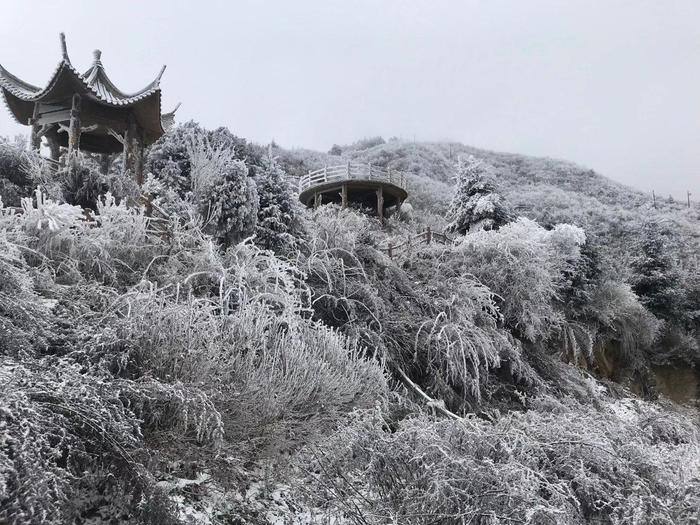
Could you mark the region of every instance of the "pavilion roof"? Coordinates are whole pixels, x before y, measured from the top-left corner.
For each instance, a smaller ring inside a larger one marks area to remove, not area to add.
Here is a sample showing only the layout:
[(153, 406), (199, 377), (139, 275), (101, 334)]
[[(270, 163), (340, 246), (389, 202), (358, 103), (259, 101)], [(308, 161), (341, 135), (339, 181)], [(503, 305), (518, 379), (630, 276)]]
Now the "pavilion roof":
[(174, 112), (161, 115), (161, 100), (160, 81), (165, 69), (164, 65), (156, 78), (142, 89), (133, 93), (126, 93), (116, 87), (107, 74), (101, 60), (101, 51), (95, 50), (93, 65), (82, 74), (72, 64), (67, 53), (64, 37), (61, 33), (63, 52), (63, 56), (46, 86), (42, 88), (23, 81), (0, 65), (0, 89), (4, 96), (6, 104), (17, 121), (22, 124), (26, 124), (33, 114), (34, 104), (38, 102), (51, 103), (68, 100), (75, 92), (98, 105), (114, 108), (132, 108), (136, 116), (151, 142), (157, 139), (171, 125), (174, 118)]

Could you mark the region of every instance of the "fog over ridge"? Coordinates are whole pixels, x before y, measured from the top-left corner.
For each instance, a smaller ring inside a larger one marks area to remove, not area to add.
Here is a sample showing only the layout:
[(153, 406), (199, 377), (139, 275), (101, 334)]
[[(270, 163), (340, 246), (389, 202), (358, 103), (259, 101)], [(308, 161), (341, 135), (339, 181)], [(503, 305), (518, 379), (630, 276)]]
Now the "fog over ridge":
[[(164, 112), (181, 101), (178, 120), (195, 119), (207, 127), (228, 126), (236, 134), (264, 144), (272, 139), (287, 147), (297, 146), (322, 150), (372, 135), (434, 141), (449, 139), (484, 149), (566, 159), (589, 167), (617, 181), (645, 190), (684, 199), (686, 190), (700, 196), (700, 24), (700, 5), (696, 2), (457, 2), (340, 1), (266, 2), (121, 2), (119, 9), (83, 0), (57, 3), (9, 1), (3, 5), (4, 23), (0, 25), (0, 64), (24, 80), (42, 86), (60, 59), (58, 32), (66, 31), (71, 60), (81, 70), (88, 68), (95, 48), (103, 50), (102, 61), (116, 84), (125, 91), (136, 90), (151, 81), (163, 63), (169, 65), (162, 82)], [(27, 133), (3, 108), (0, 135)]]

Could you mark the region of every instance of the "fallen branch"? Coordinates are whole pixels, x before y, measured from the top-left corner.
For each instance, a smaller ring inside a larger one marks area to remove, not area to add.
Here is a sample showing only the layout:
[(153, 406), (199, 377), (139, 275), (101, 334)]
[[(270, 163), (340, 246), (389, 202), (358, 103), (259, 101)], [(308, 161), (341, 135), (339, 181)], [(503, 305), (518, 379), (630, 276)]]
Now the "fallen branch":
[(465, 419), (447, 409), (443, 400), (436, 400), (427, 395), (424, 391), (407, 376), (400, 368), (396, 367), (395, 369), (399, 374), (406, 385), (419, 395), (431, 408), (435, 409), (447, 417), (454, 420), (463, 420)]

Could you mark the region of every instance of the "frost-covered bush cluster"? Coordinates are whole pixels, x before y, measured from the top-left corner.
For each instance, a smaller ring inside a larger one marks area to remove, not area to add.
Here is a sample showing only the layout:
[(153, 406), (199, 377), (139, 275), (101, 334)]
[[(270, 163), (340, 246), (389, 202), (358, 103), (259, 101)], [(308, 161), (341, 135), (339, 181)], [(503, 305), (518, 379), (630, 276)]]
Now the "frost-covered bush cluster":
[[(37, 157), (9, 144), (0, 145), (0, 182), (10, 179), (13, 192), (0, 193), (0, 522), (13, 524), (58, 523), (456, 523), (692, 523), (700, 518), (700, 417), (691, 400), (682, 408), (659, 397), (654, 367), (697, 359), (697, 289), (692, 258), (668, 254), (669, 232), (648, 224), (631, 254), (605, 244), (598, 230), (551, 209), (548, 221), (514, 217), (492, 181), (506, 161), (468, 159), (457, 167), (461, 179), (452, 209), (427, 192), (432, 186), (418, 168), (434, 161), (437, 178), (446, 181), (440, 164), (453, 149), (408, 147), (400, 141), (367, 140), (337, 149), (333, 154), (412, 169), (414, 212), (389, 219), (385, 225), (359, 212), (330, 205), (311, 211), (300, 209), (290, 174), (302, 173), (325, 155), (257, 147), (221, 128), (210, 132), (191, 122), (172, 129), (149, 150), (147, 183), (137, 191), (114, 171), (98, 176), (89, 157), (65, 172), (48, 170)], [(389, 257), (384, 248), (430, 226), (435, 232), (453, 223), (455, 242), (414, 245)], [(563, 170), (564, 186), (575, 184), (573, 172)]]
[(271, 249), (281, 254), (290, 253), (303, 235), (299, 206), (285, 173), (272, 157), (265, 159), (261, 149), (234, 136), (225, 128), (208, 131), (191, 122), (177, 127), (158, 141), (152, 148), (148, 161), (151, 174), (144, 192), (157, 204), (172, 213), (182, 216), (196, 215), (202, 223), (205, 231), (212, 234), (222, 245), (227, 246), (254, 235), (259, 246), (265, 249)]
[[(2, 443), (0, 452), (0, 521), (17, 524), (90, 522), (131, 523), (179, 523), (176, 507), (161, 489), (155, 476), (164, 474), (162, 462), (179, 447), (195, 447), (213, 462), (224, 448), (236, 447), (237, 462), (293, 450), (333, 427), (349, 409), (370, 407), (388, 393), (386, 372), (379, 357), (369, 355), (357, 341), (310, 319), (310, 294), (301, 269), (250, 243), (220, 248), (218, 229), (210, 233), (202, 220), (173, 218), (166, 237), (153, 224), (144, 207), (129, 205), (108, 192), (96, 198), (94, 212), (49, 197), (36, 187), (33, 196), (23, 197), (21, 211), (4, 207), (0, 212), (0, 352)], [(223, 169), (247, 170), (242, 161), (227, 159)], [(192, 164), (196, 167), (217, 161), (207, 151)], [(209, 192), (204, 174), (197, 191)]]
[(346, 515), (351, 523), (382, 523), (388, 521), (400, 523), (590, 523), (691, 523), (697, 520), (700, 501), (697, 471), (700, 466), (697, 428), (680, 413), (665, 414), (659, 426), (659, 409), (644, 403), (617, 403), (601, 413), (571, 400), (546, 397), (536, 400), (527, 412), (506, 414), (493, 423), (474, 418), (457, 421), (438, 419), (420, 413), (395, 423), (395, 415), (381, 409), (355, 414), (345, 427), (325, 441), (310, 447), (305, 481), (298, 490), (317, 505), (331, 505), (334, 512)]

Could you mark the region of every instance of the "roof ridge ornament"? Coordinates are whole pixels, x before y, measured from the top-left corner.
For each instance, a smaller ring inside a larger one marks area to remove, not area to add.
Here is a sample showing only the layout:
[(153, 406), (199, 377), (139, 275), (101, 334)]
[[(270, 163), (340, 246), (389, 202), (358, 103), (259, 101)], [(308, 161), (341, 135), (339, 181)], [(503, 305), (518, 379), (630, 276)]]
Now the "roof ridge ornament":
[(167, 65), (163, 65), (154, 82), (154, 86), (159, 86), (161, 79), (166, 69)]
[(98, 66), (102, 67), (101, 58), (101, 54), (102, 54), (101, 50), (97, 49), (93, 51), (94, 65), (94, 66)]
[(66, 63), (71, 64), (68, 54), (67, 49), (65, 33), (61, 31), (60, 35), (60, 39), (62, 51), (62, 55), (63, 61), (68, 62)]

